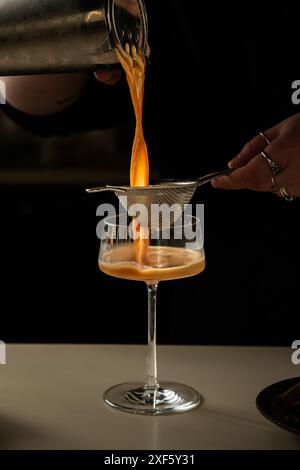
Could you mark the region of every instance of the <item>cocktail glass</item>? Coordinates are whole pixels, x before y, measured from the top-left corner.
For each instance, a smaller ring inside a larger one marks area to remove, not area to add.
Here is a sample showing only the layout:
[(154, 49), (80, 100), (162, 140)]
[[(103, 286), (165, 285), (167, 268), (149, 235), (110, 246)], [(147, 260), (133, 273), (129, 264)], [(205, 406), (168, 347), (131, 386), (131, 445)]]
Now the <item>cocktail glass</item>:
[(157, 374), (156, 334), (156, 310), (157, 288), (160, 281), (179, 279), (199, 274), (205, 269), (205, 259), (200, 218), (184, 214), (178, 220), (167, 226), (140, 228), (138, 237), (133, 218), (118, 216), (106, 218), (103, 222), (99, 260), (99, 268), (108, 275), (129, 280), (142, 281), (146, 283), (148, 295), (148, 345), (146, 377), (144, 382), (130, 382), (112, 386), (104, 393), (104, 401), (109, 405), (120, 410), (138, 414), (154, 415), (179, 413), (191, 410), (199, 406), (202, 400), (201, 395), (191, 387), (180, 383), (159, 381)]

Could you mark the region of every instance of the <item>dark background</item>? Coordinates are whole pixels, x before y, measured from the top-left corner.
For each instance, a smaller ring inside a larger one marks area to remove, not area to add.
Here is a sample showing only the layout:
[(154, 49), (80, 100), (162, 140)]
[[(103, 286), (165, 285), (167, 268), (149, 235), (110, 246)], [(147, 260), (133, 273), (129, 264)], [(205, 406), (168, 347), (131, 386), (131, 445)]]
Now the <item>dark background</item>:
[[(105, 342), (134, 343), (146, 341), (146, 287), (142, 284), (110, 278), (99, 271), (97, 265), (99, 242), (96, 236), (96, 208), (101, 203), (115, 201), (110, 196), (86, 195), (84, 188), (95, 184), (128, 183), (130, 151), (133, 135), (132, 115), (123, 83), (109, 90), (91, 78), (89, 88), (80, 102), (62, 116), (36, 120), (16, 114), (3, 105), (0, 119), (1, 145), (0, 170), (0, 210), (1, 220), (0, 243), (0, 299), (1, 311), (0, 338), (6, 341), (37, 342)], [(148, 70), (145, 97), (145, 132), (149, 147), (153, 177), (193, 177), (225, 167), (248, 139), (300, 110), (291, 103), (291, 83), (300, 78), (298, 24), (294, 5), (273, 2), (271, 9), (260, 2), (227, 3), (197, 6), (197, 2), (153, 2), (148, 2), (151, 53), (151, 65)], [(160, 284), (158, 300), (158, 341), (165, 343), (226, 344), (275, 344), (290, 345), (299, 335), (299, 200), (290, 204), (270, 194), (261, 194), (248, 191), (226, 192), (207, 187), (198, 191), (193, 203), (205, 203), (205, 247), (208, 268), (198, 277)], [(114, 93), (124, 96), (124, 101), (114, 102)]]

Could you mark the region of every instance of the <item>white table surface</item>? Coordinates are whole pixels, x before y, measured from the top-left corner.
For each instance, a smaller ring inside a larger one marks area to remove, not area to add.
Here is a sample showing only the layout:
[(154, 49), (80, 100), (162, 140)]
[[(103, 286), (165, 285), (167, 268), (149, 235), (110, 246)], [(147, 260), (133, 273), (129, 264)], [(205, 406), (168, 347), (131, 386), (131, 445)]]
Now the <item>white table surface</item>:
[(125, 381), (143, 378), (145, 366), (145, 346), (95, 345), (7, 345), (7, 365), (0, 365), (0, 449), (154, 449), (208, 449), (300, 449), (300, 438), (277, 427), (263, 418), (255, 408), (255, 398), (260, 390), (271, 383), (300, 374), (300, 366), (294, 366), (291, 362), (291, 350), (287, 348), (168, 346), (158, 346), (159, 374), (161, 378), (186, 383), (199, 390), (205, 399), (203, 405), (194, 411), (177, 415), (153, 417), (127, 414), (107, 407), (102, 400), (103, 392), (111, 385)]

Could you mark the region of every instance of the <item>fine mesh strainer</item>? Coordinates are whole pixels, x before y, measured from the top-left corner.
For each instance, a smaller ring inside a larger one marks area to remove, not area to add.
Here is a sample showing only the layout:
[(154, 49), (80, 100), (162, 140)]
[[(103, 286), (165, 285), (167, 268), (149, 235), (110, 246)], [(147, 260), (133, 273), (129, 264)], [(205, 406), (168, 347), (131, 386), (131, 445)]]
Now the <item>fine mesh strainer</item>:
[[(233, 170), (224, 170), (205, 175), (195, 180), (179, 181), (163, 181), (158, 184), (150, 185), (146, 187), (114, 186), (108, 185), (104, 187), (98, 187), (86, 189), (87, 193), (97, 193), (107, 191), (111, 191), (115, 193), (123, 207), (127, 210), (136, 204), (145, 206), (148, 212), (148, 215), (152, 215), (151, 224), (160, 225), (154, 210), (157, 206), (165, 205), (167, 209), (173, 206), (172, 218), (175, 219), (180, 216), (186, 204), (189, 204), (197, 188), (219, 177), (229, 173)], [(147, 224), (145, 218), (141, 215), (141, 223)]]

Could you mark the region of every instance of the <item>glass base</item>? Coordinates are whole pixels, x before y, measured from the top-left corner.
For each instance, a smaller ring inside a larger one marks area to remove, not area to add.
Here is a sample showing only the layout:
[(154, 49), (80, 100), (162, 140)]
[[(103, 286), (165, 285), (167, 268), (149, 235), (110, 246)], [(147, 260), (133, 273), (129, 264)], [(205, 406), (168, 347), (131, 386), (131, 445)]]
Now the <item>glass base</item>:
[(196, 408), (201, 404), (203, 400), (200, 394), (192, 388), (184, 384), (169, 382), (162, 382), (156, 387), (145, 387), (144, 383), (134, 382), (129, 382), (113, 386), (104, 393), (104, 401), (110, 406), (119, 410), (136, 414), (156, 415), (165, 414), (175, 414), (189, 411)]

